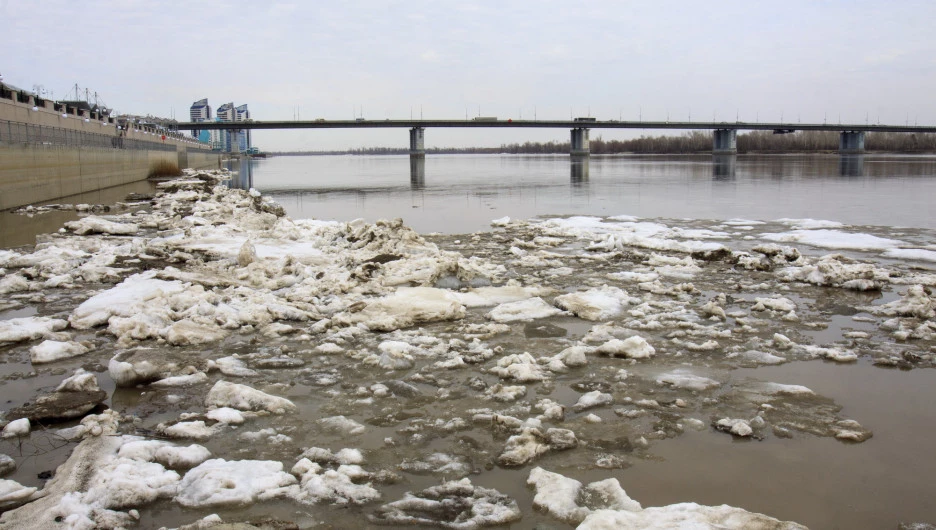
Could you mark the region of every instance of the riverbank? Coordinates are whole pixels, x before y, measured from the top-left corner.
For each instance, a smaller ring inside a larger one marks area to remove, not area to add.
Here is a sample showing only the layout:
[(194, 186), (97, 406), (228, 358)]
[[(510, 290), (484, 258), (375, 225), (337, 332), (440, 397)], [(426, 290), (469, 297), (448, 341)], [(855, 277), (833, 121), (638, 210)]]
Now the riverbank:
[[(927, 518), (928, 447), (891, 451), (902, 427), (927, 440), (928, 411), (915, 409), (893, 424), (876, 424), (869, 408), (851, 408), (849, 394), (825, 389), (841, 369), (901, 387), (900, 374), (927, 374), (934, 365), (934, 236), (930, 230), (863, 227), (806, 219), (763, 221), (644, 220), (625, 216), (494, 220), (492, 233), (422, 236), (397, 222), (294, 220), (261, 194), (216, 186), (216, 174), (163, 184), (159, 194), (137, 211), (83, 217), (27, 249), (0, 252), (0, 350), (8, 436), (1, 444), (16, 466), (4, 484), (10, 506), (35, 498), (43, 485), (48, 495), (0, 517), (0, 527), (42, 527), (58, 516), (75, 524), (159, 526), (272, 519), (306, 525), (430, 524), (609, 525), (638, 528), (687, 518), (698, 523), (747, 525), (789, 520), (813, 526), (884, 527)], [(729, 465), (731, 479), (715, 487), (711, 476), (674, 469), (655, 474), (654, 463), (673, 446), (700, 461), (713, 444), (729, 459), (757, 452), (758, 471)], [(861, 466), (837, 465), (829, 480), (850, 488), (814, 491), (803, 471), (868, 457), (885, 460), (901, 481), (861, 485)], [(652, 492), (674, 482), (693, 495), (660, 503)], [(73, 419), (53, 425), (64, 414), (28, 408), (38, 402), (65, 403)], [(816, 364), (828, 375), (805, 385), (795, 379)], [(773, 488), (792, 482), (811, 499)], [(63, 462), (53, 481), (34, 478)], [(451, 510), (426, 510), (444, 498)], [(750, 488), (763, 492), (756, 500), (742, 493)], [(802, 467), (785, 464), (791, 457), (809, 463)], [(714, 507), (691, 504), (705, 495)]]

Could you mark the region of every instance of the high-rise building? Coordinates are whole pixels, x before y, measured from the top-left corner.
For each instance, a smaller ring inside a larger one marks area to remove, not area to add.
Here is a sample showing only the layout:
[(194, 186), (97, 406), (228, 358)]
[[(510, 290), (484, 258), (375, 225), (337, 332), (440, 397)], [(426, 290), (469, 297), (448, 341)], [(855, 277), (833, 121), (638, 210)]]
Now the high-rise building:
[[(252, 145), (251, 140), (251, 131), (248, 129), (236, 132), (237, 136), (236, 141), (241, 152), (247, 152)], [(248, 121), (250, 118), (250, 114), (246, 103), (235, 108), (235, 121)]]
[[(207, 135), (195, 136), (200, 138), (205, 137), (211, 144), (213, 149), (217, 149), (226, 152), (234, 151), (247, 152), (252, 146), (250, 130), (213, 130)], [(247, 103), (236, 107), (230, 102), (219, 106), (216, 110), (214, 121), (221, 122), (249, 121), (250, 117)], [(203, 121), (195, 119), (195, 105), (192, 106), (192, 121)], [(207, 100), (200, 100), (196, 105), (203, 103), (207, 106)], [(210, 116), (210, 106), (207, 114)]]
[[(193, 103), (190, 109), (190, 122), (202, 122), (211, 120), (211, 108), (206, 97)], [(195, 138), (200, 138), (205, 131), (196, 130), (192, 130), (192, 136)]]
[[(233, 103), (229, 102), (222, 105), (216, 110), (216, 121), (223, 122), (233, 122), (236, 118), (236, 112)], [(220, 151), (231, 152), (234, 144), (232, 141), (232, 131), (228, 130), (221, 130), (219, 136)]]

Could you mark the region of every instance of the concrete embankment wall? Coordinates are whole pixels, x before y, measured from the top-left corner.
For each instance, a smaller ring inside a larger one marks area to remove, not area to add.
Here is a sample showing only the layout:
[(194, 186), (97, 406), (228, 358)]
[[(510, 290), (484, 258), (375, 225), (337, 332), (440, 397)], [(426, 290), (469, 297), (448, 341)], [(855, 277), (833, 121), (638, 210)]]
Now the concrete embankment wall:
[(48, 102), (37, 101), (33, 96), (24, 97), (14, 91), (11, 97), (0, 97), (0, 211), (29, 204), (51, 201), (67, 196), (144, 180), (148, 177), (151, 168), (158, 162), (169, 162), (183, 168), (209, 169), (220, 167), (220, 154), (180, 134), (164, 134), (151, 128), (136, 126), (119, 129), (112, 118), (99, 116), (79, 109), (55, 108)]
[[(0, 210), (53, 200), (63, 197), (147, 179), (150, 168), (159, 161), (178, 163), (180, 153), (173, 151), (129, 150), (95, 147), (73, 147), (37, 145), (20, 146), (0, 146)], [(218, 154), (190, 152), (186, 154), (189, 166), (199, 168), (218, 168)]]

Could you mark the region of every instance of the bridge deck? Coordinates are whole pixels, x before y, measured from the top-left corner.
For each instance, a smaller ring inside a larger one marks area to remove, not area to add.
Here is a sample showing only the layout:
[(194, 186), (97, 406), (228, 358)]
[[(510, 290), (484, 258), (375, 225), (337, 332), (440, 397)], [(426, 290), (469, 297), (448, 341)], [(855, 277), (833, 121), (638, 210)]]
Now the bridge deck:
[(182, 122), (175, 127), (180, 130), (310, 129), (353, 128), (538, 128), (639, 129), (700, 130), (732, 129), (738, 130), (799, 131), (851, 131), (917, 133), (936, 133), (936, 126), (883, 125), (879, 124), (833, 124), (738, 122), (625, 121), (523, 120), (387, 120), (328, 120), (296, 121)]

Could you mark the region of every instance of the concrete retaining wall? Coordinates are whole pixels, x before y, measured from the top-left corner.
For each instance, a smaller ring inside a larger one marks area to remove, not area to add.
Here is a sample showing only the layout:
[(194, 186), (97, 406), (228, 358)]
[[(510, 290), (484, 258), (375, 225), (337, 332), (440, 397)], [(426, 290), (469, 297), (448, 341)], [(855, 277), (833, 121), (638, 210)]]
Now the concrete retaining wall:
[(220, 155), (209, 151), (179, 149), (175, 151), (130, 150), (92, 147), (77, 148), (73, 147), (34, 145), (8, 146), (0, 146), (0, 210), (54, 200), (58, 198), (146, 179), (153, 164), (162, 161), (178, 164), (181, 158), (187, 163), (179, 165), (202, 169), (218, 168)]
[(20, 102), (17, 92), (7, 93), (0, 100), (0, 125), (7, 127), (0, 131), (0, 210), (54, 200), (59, 198), (134, 182), (145, 180), (154, 164), (163, 160), (183, 168), (210, 169), (220, 167), (220, 153), (206, 149), (205, 145), (178, 133), (160, 132), (150, 127), (130, 125), (125, 129), (118, 129), (115, 119), (68, 107), (56, 110), (54, 102), (37, 100), (33, 95)]

